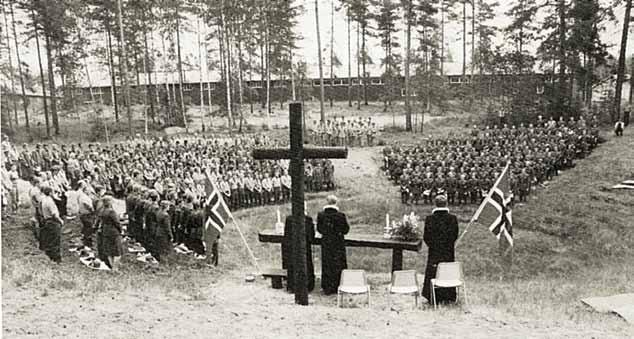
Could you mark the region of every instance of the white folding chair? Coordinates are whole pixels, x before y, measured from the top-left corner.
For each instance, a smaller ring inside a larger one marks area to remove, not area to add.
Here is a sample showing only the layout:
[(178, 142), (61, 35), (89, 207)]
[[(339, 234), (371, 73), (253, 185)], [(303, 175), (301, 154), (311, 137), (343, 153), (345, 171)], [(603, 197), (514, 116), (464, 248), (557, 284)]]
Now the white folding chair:
[(337, 299), (337, 306), (341, 307), (343, 303), (343, 294), (367, 294), (367, 303), (370, 308), (370, 287), (367, 283), (365, 272), (364, 270), (349, 270), (347, 269), (342, 271), (341, 275), (340, 284), (338, 288)]
[(415, 299), (415, 308), (419, 307), (418, 306), (418, 297), (420, 294), (420, 290), (417, 276), (415, 270), (401, 270), (392, 272), (392, 278), (391, 283), (388, 289), (388, 307), (391, 311), (392, 306), (392, 302), (391, 297), (392, 294), (399, 294), (414, 295)]
[(462, 267), (460, 262), (447, 262), (443, 263), (439, 263), (437, 267), (436, 275), (435, 279), (431, 279), (432, 297), (434, 308), (437, 308), (435, 288), (449, 288), (453, 287), (457, 288), (462, 287), (463, 291), (464, 304), (468, 306), (467, 298), (466, 285), (463, 274)]

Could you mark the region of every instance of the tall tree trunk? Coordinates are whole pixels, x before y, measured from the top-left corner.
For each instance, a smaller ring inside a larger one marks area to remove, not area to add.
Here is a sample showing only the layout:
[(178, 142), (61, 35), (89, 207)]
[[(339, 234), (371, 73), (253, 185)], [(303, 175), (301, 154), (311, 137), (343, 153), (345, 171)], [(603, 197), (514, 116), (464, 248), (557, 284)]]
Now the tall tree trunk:
[(225, 22), (225, 26), (226, 28), (224, 38), (225, 36), (226, 56), (226, 64), (228, 95), (227, 99), (228, 103), (229, 113), (230, 111), (231, 128), (235, 127), (234, 108), (234, 104), (235, 96), (234, 89), (233, 72), (232, 68), (233, 64), (232, 49), (232, 36), (231, 25)]
[(361, 36), (360, 24), (361, 23), (357, 22), (356, 46), (356, 54), (357, 58), (356, 62), (357, 70), (357, 85), (356, 89), (357, 99), (357, 110), (361, 110), (361, 93), (362, 95), (361, 86), (362, 86), (361, 81), (361, 73), (360, 69), (361, 65), (361, 55), (362, 55), (360, 51), (360, 34)]
[(348, 100), (348, 106), (352, 108), (352, 76), (351, 53), (351, 17), (350, 10), (348, 7), (347, 12), (347, 38), (348, 60), (348, 94), (347, 92)]
[(444, 0), (441, 0), (440, 8), (441, 14), (441, 22), (440, 26), (441, 32), (440, 51), (441, 49), (440, 58), (440, 75), (443, 76), (444, 74), (445, 45), (444, 31), (445, 29), (445, 7)]
[(590, 111), (592, 104), (593, 87), (594, 69), (594, 57), (593, 53), (590, 53), (587, 59), (587, 70), (588, 68), (586, 79), (587, 77), (586, 84), (586, 92), (585, 97), (587, 110)]
[(367, 91), (368, 79), (366, 71), (367, 56), (366, 49), (366, 25), (367, 25), (364, 21), (362, 24), (362, 53), (361, 51), (362, 59), (363, 81), (363, 91), (364, 103), (367, 107), (368, 103), (368, 95)]
[(466, 0), (463, 0), (463, 36), (462, 40), (463, 44), (462, 49), (463, 54), (462, 75), (462, 83), (460, 84), (464, 85), (466, 81), (466, 52), (467, 38), (466, 23), (467, 19), (466, 10)]
[(155, 118), (155, 114), (154, 99), (152, 93), (153, 89), (154, 91), (152, 80), (152, 70), (148, 67), (150, 59), (149, 55), (148, 42), (147, 30), (145, 28), (143, 33), (144, 37), (144, 57), (143, 61), (144, 71), (146, 75), (147, 79), (146, 94), (147, 99), (150, 105), (150, 117), (154, 123)]
[(203, 21), (204, 27), (204, 47), (205, 69), (205, 73), (207, 80), (207, 87), (208, 107), (208, 111), (210, 122), (210, 127), (213, 125), (212, 120), (213, 119), (212, 114), (212, 92), (211, 87), (212, 83), (210, 79), (209, 72), (209, 49), (208, 40), (206, 39), (208, 27)]
[[(226, 78), (225, 80), (226, 74), (225, 70), (226, 64), (225, 53), (226, 53), (223, 35), (223, 30), (221, 22), (218, 26), (218, 36), (217, 34), (218, 42), (218, 46), (219, 46), (218, 50), (220, 65), (220, 74), (222, 86), (226, 86)], [(221, 102), (225, 108), (221, 108), (226, 110), (227, 106), (225, 100), (226, 102), (226, 94)], [(225, 91), (229, 89), (225, 88)], [(264, 77), (264, 72), (263, 75)], [(228, 116), (228, 111), (227, 114)]]
[(471, 39), (471, 66), (470, 70), (471, 70), (470, 78), (472, 90), (470, 101), (472, 103), (475, 95), (476, 86), (474, 76), (475, 72), (475, 53), (476, 47), (475, 43), (476, 29), (476, 19), (475, 10), (476, 4), (475, 0), (471, 0), (472, 12), (472, 16), (471, 21), (472, 25), (471, 30), (472, 34)]
[(168, 54), (166, 49), (165, 40), (165, 33), (161, 31), (161, 38), (163, 61), (163, 66), (164, 78), (166, 94), (166, 105), (167, 103), (166, 112), (166, 118), (165, 116), (166, 123), (171, 125), (172, 117), (171, 110), (172, 112), (172, 101), (170, 92), (169, 79), (169, 61)]
[(265, 52), (266, 38), (264, 32), (262, 32), (262, 42), (259, 47), (260, 47), (260, 82), (259, 97), (261, 101), (261, 108), (264, 109), (266, 108), (266, 100), (265, 96), (262, 95), (263, 88), (264, 88), (266, 72), (265, 69), (265, 62), (264, 60), (265, 56)]
[(204, 99), (203, 76), (203, 61), (202, 48), (201, 37), (200, 16), (197, 20), (197, 37), (199, 65), (199, 88), (200, 108), (200, 112), (201, 128), (202, 132), (205, 132), (204, 113)]
[(320, 121), (325, 124), (324, 100), (324, 90), (323, 67), (323, 62), (321, 52), (320, 28), (319, 23), (319, 9), (318, 0), (315, 0), (315, 12), (316, 28), (317, 36), (318, 58), (318, 63), (320, 82)]
[[(47, 101), (46, 84), (46, 80), (44, 76), (43, 66), (42, 62), (40, 45), (39, 40), (39, 35), (36, 27), (34, 30), (37, 52), (40, 75), (42, 90), (42, 99), (44, 111), (46, 130), (47, 138), (50, 138), (50, 127), (48, 107)], [(35, 27), (36, 25), (35, 18), (35, 14), (33, 10), (31, 10), (32, 19)]]
[(565, 86), (566, 78), (566, 52), (565, 48), (566, 32), (566, 18), (565, 14), (566, 6), (565, 0), (559, 0), (558, 8), (559, 22), (559, 36), (558, 47), (559, 69), (558, 82), (555, 101), (558, 105), (554, 108), (558, 111), (562, 113), (564, 104), (564, 97), (566, 85)]
[(334, 85), (334, 0), (331, 0), (331, 24), (330, 59), (330, 86), (329, 97), (330, 107), (333, 108)]
[(621, 110), (621, 106), (622, 88), (624, 80), (625, 70), (625, 64), (629, 26), (631, 15), (632, 4), (632, 0), (627, 0), (623, 26), (622, 36), (620, 48), (620, 52), (618, 61), (617, 76), (615, 94), (615, 98), (612, 119), (614, 123), (617, 119), (622, 119)]
[(21, 89), (23, 109), (24, 110), (25, 126), (28, 135), (30, 132), (30, 124), (27, 107), (28, 107), (27, 99), (25, 90), (24, 77), (22, 66), (20, 49), (19, 47), (16, 28), (14, 12), (13, 7), (11, 2), (9, 2), (9, 7), (11, 15), (13, 32), (13, 36), (15, 45), (16, 56), (17, 60), (19, 77)]
[(110, 27), (111, 26), (107, 25), (106, 30), (108, 45), (107, 43), (108, 63), (108, 67), (111, 79), (111, 89), (110, 87), (111, 95), (111, 103), (112, 103), (115, 116), (116, 123), (120, 122), (119, 121), (119, 113), (118, 100), (116, 92), (116, 79), (114, 67), (114, 59), (113, 54), (111, 32)]
[(239, 23), (237, 36), (236, 41), (238, 53), (238, 94), (239, 101), (238, 111), (240, 116), (239, 131), (241, 134), (242, 130), (242, 126), (244, 119), (242, 107), (243, 103), (243, 63), (242, 38), (242, 32), (241, 27), (242, 23)]
[(124, 33), (122, 13), (122, 0), (118, 0), (118, 17), (120, 34), (120, 38), (122, 58), (122, 66), (123, 70), (121, 76), (126, 104), (125, 102), (128, 124), (128, 133), (131, 137), (133, 135), (132, 122), (131, 101), (130, 94), (130, 90), (128, 85), (127, 54), (126, 45), (124, 37)]
[(53, 66), (54, 62), (53, 57), (53, 47), (51, 43), (49, 34), (45, 32), (46, 51), (47, 55), (48, 75), (48, 79), (49, 91), (51, 99), (51, 114), (54, 130), (54, 135), (59, 135), (59, 123), (57, 111), (57, 104), (56, 91), (54, 77), (54, 70)]
[(628, 101), (630, 104), (630, 111), (633, 107), (632, 106), (632, 100), (634, 100), (634, 53), (630, 58), (630, 97)]
[(159, 74), (158, 58), (155, 55), (154, 50), (155, 52), (154, 43), (155, 39), (154, 38), (154, 33), (152, 30), (150, 33), (150, 50), (152, 53), (151, 60), (153, 60), (152, 65), (151, 72), (154, 78), (154, 85), (152, 90), (154, 95), (154, 101), (156, 105), (155, 110), (151, 118), (152, 118), (153, 123), (156, 123), (156, 116), (159, 110), (161, 105), (160, 96), (160, 90), (158, 78)]
[(248, 71), (249, 81), (249, 86), (247, 86), (248, 90), (248, 96), (250, 112), (251, 116), (253, 116), (254, 112), (253, 97), (253, 88), (251, 87), (253, 84), (253, 72), (252, 55), (253, 55), (252, 51), (248, 51), (249, 62), (248, 63), (249, 67)]
[(266, 64), (266, 98), (267, 120), (267, 126), (270, 126), (270, 117), (272, 108), (271, 107), (271, 62), (271, 54), (270, 31), (269, 27), (268, 12), (267, 15), (265, 31), (265, 42)]
[(177, 5), (175, 10), (176, 22), (177, 61), (178, 73), (179, 79), (179, 92), (180, 106), (183, 122), (186, 132), (188, 132), (188, 126), (186, 113), (186, 109), (184, 101), (183, 86), (184, 81), (183, 81), (182, 58), (181, 54), (180, 33), (180, 19), (179, 6)]
[[(226, 103), (228, 124), (228, 128), (231, 133), (234, 124), (232, 116), (231, 97), (230, 74), (229, 65), (230, 59), (229, 54), (230, 46), (228, 43), (229, 39), (225, 36), (228, 35), (226, 25), (223, 8), (221, 11), (221, 39), (225, 48), (225, 52), (223, 56), (224, 61), (226, 93)], [(223, 1), (221, 7), (224, 8), (224, 1)], [(226, 60), (224, 55), (227, 55)]]
[(411, 114), (410, 91), (410, 65), (411, 43), (411, 30), (412, 22), (411, 18), (412, 12), (412, 0), (408, 0), (404, 18), (406, 25), (406, 47), (405, 54), (406, 52), (405, 61), (405, 98), (406, 120), (406, 131), (412, 131), (412, 118)]
[(290, 73), (291, 79), (292, 101), (294, 102), (297, 100), (296, 95), (296, 84), (294, 70), (293, 65), (294, 67), (293, 55), (293, 51), (292, 47), (289, 47), (289, 55)]
[[(11, 46), (10, 41), (10, 37), (8, 25), (7, 13), (5, 5), (3, 3), (2, 9), (5, 26), (4, 24), (5, 29), (6, 45), (9, 64), (10, 78), (11, 93), (10, 97), (11, 99), (15, 122), (16, 128), (18, 125), (17, 101), (16, 98), (17, 98), (15, 86), (15, 73), (13, 63)], [(11, 119), (10, 113), (8, 114), (9, 128), (12, 128)]]

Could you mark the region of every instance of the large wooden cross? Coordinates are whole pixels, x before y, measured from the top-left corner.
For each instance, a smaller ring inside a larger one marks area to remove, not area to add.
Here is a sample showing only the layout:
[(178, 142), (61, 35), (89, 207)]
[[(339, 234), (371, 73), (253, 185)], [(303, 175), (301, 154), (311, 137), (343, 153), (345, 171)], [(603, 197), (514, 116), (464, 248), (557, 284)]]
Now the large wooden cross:
[(306, 243), (306, 235), (304, 221), (304, 159), (315, 159), (336, 158), (340, 159), (347, 158), (347, 148), (341, 147), (324, 147), (320, 148), (312, 147), (303, 148), (303, 120), (302, 103), (289, 103), (290, 149), (256, 149), (252, 151), (253, 158), (261, 160), (268, 159), (290, 159), (290, 174), (292, 181), (291, 199), (292, 203), (293, 237), (292, 241), (295, 245), (292, 259), (295, 275), (295, 303), (302, 305), (308, 305), (306, 246), (311, 246)]

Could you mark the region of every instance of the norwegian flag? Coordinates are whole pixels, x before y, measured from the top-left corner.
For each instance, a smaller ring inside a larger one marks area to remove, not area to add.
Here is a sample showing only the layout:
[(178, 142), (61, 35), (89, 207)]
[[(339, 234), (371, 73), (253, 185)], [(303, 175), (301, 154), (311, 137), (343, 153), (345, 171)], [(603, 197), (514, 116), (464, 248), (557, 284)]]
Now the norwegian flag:
[(223, 198), (221, 193), (208, 175), (205, 184), (205, 189), (207, 198), (203, 205), (206, 217), (204, 225), (204, 238), (206, 247), (209, 248), (216, 242), (223, 230), (227, 222), (232, 216), (230, 211)]
[(511, 207), (513, 196), (510, 190), (509, 177), (508, 173), (509, 165), (508, 163), (472, 218), (473, 221), (478, 221), (482, 224), (489, 225), (489, 229), (504, 246), (513, 247), (512, 216), (512, 211)]

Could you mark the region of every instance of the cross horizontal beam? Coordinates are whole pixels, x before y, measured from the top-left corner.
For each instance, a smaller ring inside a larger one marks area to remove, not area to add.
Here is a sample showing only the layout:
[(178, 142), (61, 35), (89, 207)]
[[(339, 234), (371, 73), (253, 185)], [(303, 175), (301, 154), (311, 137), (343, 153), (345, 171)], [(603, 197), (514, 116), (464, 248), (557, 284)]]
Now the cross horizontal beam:
[[(342, 159), (347, 158), (348, 153), (348, 149), (344, 147), (304, 147), (302, 159)], [(263, 160), (267, 159), (271, 160), (286, 159), (291, 159), (291, 153), (289, 148), (278, 148), (276, 149), (254, 149), (252, 152), (252, 157), (257, 160)]]

